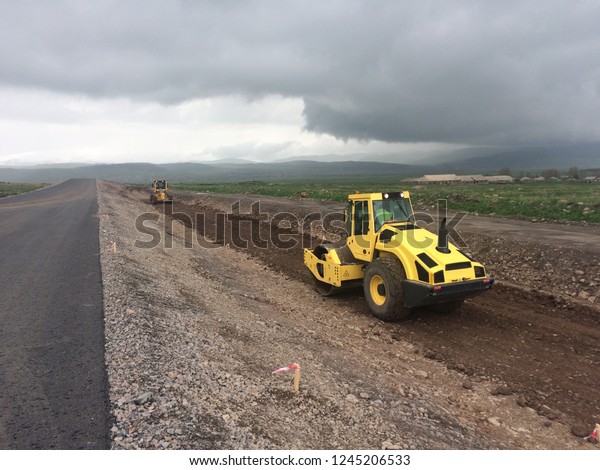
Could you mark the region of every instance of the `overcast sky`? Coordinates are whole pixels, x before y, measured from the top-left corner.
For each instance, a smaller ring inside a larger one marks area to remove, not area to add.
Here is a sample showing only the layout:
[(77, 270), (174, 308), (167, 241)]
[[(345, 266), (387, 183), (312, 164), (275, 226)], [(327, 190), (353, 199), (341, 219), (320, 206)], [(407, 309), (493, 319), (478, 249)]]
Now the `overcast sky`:
[(176, 161), (227, 158), (272, 159), (307, 154), (397, 153), (406, 161), (440, 149), (487, 145), (532, 145), (600, 141), (600, 1), (507, 1), (396, 0), (290, 1), (176, 0), (53, 1), (0, 0), (0, 162), (85, 161)]

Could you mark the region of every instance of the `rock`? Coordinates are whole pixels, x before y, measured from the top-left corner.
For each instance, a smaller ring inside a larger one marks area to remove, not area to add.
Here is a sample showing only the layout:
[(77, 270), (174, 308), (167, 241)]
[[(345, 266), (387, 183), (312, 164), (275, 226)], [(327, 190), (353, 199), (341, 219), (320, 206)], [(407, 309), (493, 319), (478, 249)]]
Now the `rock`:
[(560, 413), (555, 410), (552, 409), (546, 405), (542, 405), (538, 410), (538, 414), (547, 418), (551, 420), (555, 420), (559, 418), (560, 417)]
[(363, 392), (360, 393), (360, 398), (367, 399), (371, 398), (369, 397), (371, 396), (367, 393)]
[(402, 450), (403, 448), (401, 445), (395, 444), (389, 441), (384, 441), (382, 444), (382, 450)]
[(132, 315), (136, 313), (134, 310), (130, 309), (126, 309), (126, 313), (129, 315)]
[(500, 418), (496, 417), (488, 417), (486, 420), (488, 423), (492, 425), (497, 427), (501, 426)]
[(584, 426), (578, 425), (573, 425), (571, 428), (571, 433), (576, 436), (581, 438), (585, 438), (591, 434), (591, 430)]
[(154, 396), (152, 392), (145, 392), (138, 396), (138, 397), (134, 399), (134, 403), (137, 405), (143, 405), (153, 400)]
[(424, 357), (430, 359), (437, 359), (437, 353), (433, 352), (435, 351), (428, 350), (424, 353)]
[(589, 295), (587, 292), (583, 291), (581, 291), (580, 293), (579, 291), (578, 297), (584, 300), (588, 299)]
[(421, 370), (417, 370), (414, 375), (420, 378), (426, 379), (430, 376), (429, 375), (426, 371)]
[(509, 396), (513, 394), (513, 390), (510, 386), (501, 385), (492, 390), (491, 393), (492, 395), (496, 395)]
[(552, 412), (551, 408), (546, 405), (542, 405), (538, 408), (538, 412), (539, 414), (544, 416), (551, 412)]
[(465, 380), (462, 384), (462, 386), (464, 389), (471, 390), (473, 389), (473, 385), (471, 381), (467, 380)]
[(354, 395), (353, 394), (349, 394), (344, 398), (350, 403), (355, 404), (359, 403), (359, 399)]

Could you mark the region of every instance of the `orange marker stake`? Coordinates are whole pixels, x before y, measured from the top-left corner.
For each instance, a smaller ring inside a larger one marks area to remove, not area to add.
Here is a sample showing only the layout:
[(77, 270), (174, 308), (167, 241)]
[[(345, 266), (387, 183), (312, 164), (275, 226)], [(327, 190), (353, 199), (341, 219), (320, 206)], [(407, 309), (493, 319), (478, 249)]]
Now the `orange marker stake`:
[(287, 372), (291, 370), (294, 370), (294, 391), (296, 394), (299, 392), (300, 372), (300, 365), (296, 363), (293, 363), (286, 367), (281, 368), (274, 371), (273, 374), (279, 374), (277, 373)]

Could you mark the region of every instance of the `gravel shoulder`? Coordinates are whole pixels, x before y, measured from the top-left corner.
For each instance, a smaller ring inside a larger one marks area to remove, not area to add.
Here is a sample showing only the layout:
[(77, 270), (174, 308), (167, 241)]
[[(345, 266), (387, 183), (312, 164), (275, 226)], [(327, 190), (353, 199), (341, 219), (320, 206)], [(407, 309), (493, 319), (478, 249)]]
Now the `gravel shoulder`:
[[(476, 319), (480, 311), (503, 298), (490, 299), (488, 304), (472, 304), (454, 320), (424, 314), (407, 325), (386, 325), (374, 319), (364, 307), (364, 300), (355, 294), (338, 298), (320, 299), (297, 264), (297, 252), (280, 250), (279, 258), (271, 262), (268, 248), (259, 254), (221, 244), (197, 243), (183, 223), (148, 204), (144, 193), (103, 181), (98, 183), (102, 274), (104, 289), (106, 354), (113, 425), (111, 432), (112, 448), (221, 449), (560, 449), (594, 448), (572, 433), (573, 420), (539, 412), (544, 403), (536, 404), (492, 373), (482, 373), (460, 359), (461, 348), (443, 341), (445, 328), (463, 329)], [(189, 195), (179, 203), (195, 212), (201, 203), (216, 210), (230, 211), (232, 201), (216, 196), (204, 197)], [(291, 374), (273, 375), (271, 371), (296, 361), (302, 366), (300, 394), (293, 394)], [(138, 247), (154, 228), (164, 236), (155, 248)], [(146, 235), (135, 228), (135, 220), (146, 212), (156, 219), (145, 223)], [(593, 322), (594, 304), (585, 299), (584, 309)], [(300, 210), (312, 211), (324, 205), (312, 201)]]

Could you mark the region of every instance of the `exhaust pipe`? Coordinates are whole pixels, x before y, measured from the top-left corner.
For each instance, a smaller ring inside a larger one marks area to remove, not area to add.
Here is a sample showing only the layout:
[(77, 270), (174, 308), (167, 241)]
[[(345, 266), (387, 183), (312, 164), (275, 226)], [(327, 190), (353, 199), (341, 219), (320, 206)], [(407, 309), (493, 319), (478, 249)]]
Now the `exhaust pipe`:
[(442, 253), (450, 253), (448, 246), (448, 232), (446, 228), (446, 217), (444, 217), (440, 223), (438, 234), (438, 245), (436, 248), (436, 250)]

